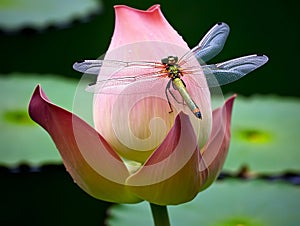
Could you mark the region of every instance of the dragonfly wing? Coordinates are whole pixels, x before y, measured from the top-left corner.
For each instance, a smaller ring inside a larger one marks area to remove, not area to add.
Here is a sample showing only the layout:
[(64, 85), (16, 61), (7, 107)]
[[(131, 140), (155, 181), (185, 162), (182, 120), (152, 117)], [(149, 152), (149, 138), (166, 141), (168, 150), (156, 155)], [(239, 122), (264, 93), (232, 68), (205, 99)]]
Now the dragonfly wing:
[[(112, 94), (117, 93), (122, 89), (129, 85), (133, 87), (137, 87), (142, 84), (138, 82), (145, 82), (149, 84), (154, 81), (158, 79), (166, 77), (166, 73), (162, 70), (157, 71), (153, 71), (145, 73), (139, 73), (134, 76), (129, 76), (117, 77), (120, 75), (116, 74), (112, 76), (113, 77), (107, 79), (99, 80), (93, 83), (91, 83), (86, 87), (86, 91), (94, 93), (105, 93)], [(128, 92), (128, 94), (132, 94), (146, 92), (146, 90), (142, 90), (141, 87), (139, 88), (132, 88)]]
[(254, 70), (262, 66), (268, 61), (268, 57), (264, 55), (250, 55), (230, 60), (225, 62), (214, 64), (208, 65), (204, 65), (202, 68), (207, 80), (209, 87), (213, 87), (220, 86), (233, 82), (239, 79)]
[(88, 92), (97, 93), (101, 93), (103, 90), (105, 88), (117, 86), (127, 85), (131, 83), (136, 81), (135, 77), (125, 77), (127, 78), (122, 78), (110, 79), (102, 80), (92, 83), (88, 84), (87, 88), (86, 86), (86, 91)]
[(189, 57), (195, 56), (200, 62), (200, 63), (209, 61), (211, 59), (221, 52), (223, 48), (227, 38), (230, 30), (229, 26), (225, 23), (224, 22), (220, 22), (213, 26), (202, 39), (197, 46), (196, 46), (190, 51), (184, 55), (181, 59), (182, 62), (188, 61)]
[(78, 61), (73, 64), (73, 69), (75, 70), (83, 73), (94, 74), (98, 75), (101, 67), (112, 67), (117, 69), (120, 68), (125, 67), (129, 64), (126, 62), (111, 60), (81, 60), (83, 61)]
[(80, 72), (85, 73), (98, 75), (101, 68), (104, 67), (108, 67), (113, 68), (117, 70), (127, 67), (150, 68), (161, 68), (163, 64), (155, 62), (137, 61), (129, 62), (113, 60), (81, 60), (83, 61), (78, 61), (73, 64), (73, 69)]

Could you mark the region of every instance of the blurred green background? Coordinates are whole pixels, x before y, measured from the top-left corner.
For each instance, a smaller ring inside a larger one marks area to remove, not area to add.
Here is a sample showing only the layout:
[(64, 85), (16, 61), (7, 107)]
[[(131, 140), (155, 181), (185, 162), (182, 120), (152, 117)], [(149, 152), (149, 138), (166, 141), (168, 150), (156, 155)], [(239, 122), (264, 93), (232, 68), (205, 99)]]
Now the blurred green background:
[[(9, 31), (0, 27), (0, 74), (5, 78), (16, 72), (21, 73), (25, 76), (38, 73), (42, 77), (46, 74), (54, 74), (67, 78), (80, 79), (81, 74), (73, 71), (72, 64), (79, 59), (90, 59), (97, 58), (105, 52), (109, 45), (114, 26), (114, 14), (113, 5), (120, 4), (125, 4), (138, 9), (146, 9), (158, 2), (165, 17), (191, 47), (195, 46), (207, 31), (217, 22), (222, 21), (230, 25), (231, 31), (223, 51), (211, 62), (219, 62), (241, 56), (256, 53), (266, 54), (270, 60), (266, 65), (237, 82), (223, 87), (224, 94), (233, 92), (246, 96), (251, 96), (255, 94), (273, 94), (286, 97), (291, 96), (300, 97), (298, 70), (299, 35), (298, 22), (298, 8), (295, 1), (264, 0), (256, 1), (235, 1), (231, 0), (199, 1), (190, 0), (182, 1), (133, 1), (129, 0), (119, 1), (99, 0), (101, 7), (93, 12), (87, 12), (85, 16), (70, 17), (68, 21), (61, 26), (59, 22), (51, 22), (44, 26), (36, 27), (28, 26)], [(36, 170), (25, 166), (19, 167), (2, 167), (0, 172), (1, 184), (0, 225), (83, 225), (104, 225), (105, 210), (110, 204), (93, 199), (79, 189), (73, 182), (62, 166), (45, 166)], [(73, 1), (64, 1), (59, 8), (67, 9)], [(29, 102), (28, 97), (17, 96), (18, 100), (25, 104)], [(23, 84), (16, 84), (10, 88), (12, 93)], [(0, 144), (1, 153), (7, 151), (4, 146)], [(17, 142), (15, 137), (11, 137), (11, 142)], [(4, 0), (0, 6), (5, 8)], [(3, 126), (0, 132), (5, 133)], [(37, 142), (33, 138), (30, 142)]]

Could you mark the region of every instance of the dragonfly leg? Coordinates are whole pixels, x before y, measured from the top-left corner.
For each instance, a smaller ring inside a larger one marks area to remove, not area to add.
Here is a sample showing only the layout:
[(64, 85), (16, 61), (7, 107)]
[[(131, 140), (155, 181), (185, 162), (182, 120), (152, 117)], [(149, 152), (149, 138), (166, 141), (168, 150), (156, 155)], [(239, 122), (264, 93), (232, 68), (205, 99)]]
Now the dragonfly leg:
[(168, 82), (165, 90), (165, 94), (170, 108), (169, 114), (170, 113), (174, 112), (173, 111), (173, 110), (168, 94), (168, 90), (171, 94), (170, 89), (171, 80), (168, 81), (170, 82)]
[(184, 102), (182, 101), (177, 100), (177, 99), (173, 93), (169, 88), (168, 90), (169, 92), (175, 101), (179, 104), (184, 104)]
[[(165, 94), (170, 108), (170, 112), (168, 113), (172, 113), (173, 111), (173, 110), (170, 100), (168, 93), (169, 93), (176, 102), (180, 104), (184, 104), (184, 102), (182, 101), (177, 100), (177, 99), (171, 90), (171, 88), (170, 90), (172, 80), (168, 80), (170, 81), (168, 82), (165, 90)], [(172, 84), (174, 89), (176, 90), (176, 86), (175, 88), (172, 82)]]

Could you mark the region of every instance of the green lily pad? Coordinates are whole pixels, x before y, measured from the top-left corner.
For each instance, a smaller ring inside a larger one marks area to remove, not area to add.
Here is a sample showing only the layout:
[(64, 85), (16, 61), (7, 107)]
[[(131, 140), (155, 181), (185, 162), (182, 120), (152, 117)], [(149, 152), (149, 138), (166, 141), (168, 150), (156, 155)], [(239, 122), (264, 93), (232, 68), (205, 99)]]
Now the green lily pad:
[(75, 19), (82, 19), (101, 10), (101, 1), (95, 0), (75, 0), (71, 1), (67, 0), (54, 0), (50, 1), (44, 0), (1, 0), (0, 5), (0, 27), (7, 31), (11, 31), (19, 29), (23, 27), (29, 27), (33, 28), (40, 29), (48, 25), (55, 25), (59, 26), (64, 25), (70, 22)]
[(271, 96), (256, 96), (249, 98), (238, 96), (234, 106), (232, 120), (232, 138), (229, 153), (224, 168), (225, 171), (236, 171), (246, 166), (250, 171), (258, 173), (273, 173), (285, 171), (300, 171), (300, 153), (299, 149), (300, 145), (300, 140), (298, 136), (300, 133), (300, 100), (296, 98), (292, 98)]
[[(183, 226), (181, 225), (196, 226), (202, 225), (209, 226), (266, 226), (299, 225), (300, 221), (299, 211), (300, 205), (299, 199), (300, 197), (300, 188), (286, 184), (279, 183), (275, 184), (268, 183), (261, 181), (253, 181), (243, 182), (235, 180), (227, 180), (225, 181), (217, 182), (208, 189), (197, 196), (193, 201), (181, 205), (168, 207), (171, 224), (173, 226)], [(145, 202), (133, 205), (116, 205), (112, 207), (109, 212), (110, 215), (107, 222), (109, 226), (121, 226), (134, 225), (153, 226), (153, 223), (149, 204)]]
[(28, 111), (28, 104), (33, 91), (37, 84), (41, 84), (48, 96), (53, 102), (70, 110), (72, 109), (72, 104), (75, 90), (77, 86), (77, 81), (58, 77), (53, 75), (16, 74), (13, 74), (9, 76), (0, 75), (0, 129), (0, 164), (5, 166), (12, 167), (21, 163), (25, 163), (38, 166), (44, 163), (61, 163), (61, 159), (49, 135), (38, 125), (29, 118)]

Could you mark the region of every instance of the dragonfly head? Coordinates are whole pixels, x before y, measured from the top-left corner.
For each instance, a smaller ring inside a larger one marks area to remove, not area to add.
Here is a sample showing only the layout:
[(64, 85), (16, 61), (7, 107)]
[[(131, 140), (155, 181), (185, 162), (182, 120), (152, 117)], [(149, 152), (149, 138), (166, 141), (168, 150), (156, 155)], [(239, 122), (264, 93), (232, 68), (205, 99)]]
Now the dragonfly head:
[(178, 61), (178, 57), (176, 56), (169, 56), (166, 58), (164, 58), (160, 61), (164, 64), (171, 65), (175, 65)]

